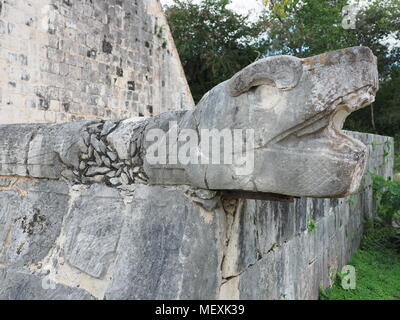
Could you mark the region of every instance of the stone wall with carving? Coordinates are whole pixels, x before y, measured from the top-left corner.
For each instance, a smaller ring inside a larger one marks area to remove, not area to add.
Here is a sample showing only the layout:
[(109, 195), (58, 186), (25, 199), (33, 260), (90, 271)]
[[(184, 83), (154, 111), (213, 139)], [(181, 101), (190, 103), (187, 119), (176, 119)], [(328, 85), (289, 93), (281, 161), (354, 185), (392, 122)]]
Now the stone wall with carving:
[[(102, 183), (87, 185), (60, 180), (3, 175), (0, 179), (0, 299), (7, 299), (270, 299), (317, 299), (320, 285), (329, 286), (332, 273), (346, 264), (359, 244), (364, 220), (375, 215), (370, 178), (366, 175), (358, 193), (346, 199), (298, 199), (293, 203), (247, 200), (224, 200), (212, 192), (180, 187), (166, 187), (137, 184), (131, 189), (123, 189)], [(370, 154), (368, 169), (385, 176), (391, 176), (393, 164), (393, 139), (369, 134), (351, 133), (368, 146)], [(20, 126), (8, 126), (10, 132), (20, 130)], [(310, 221), (315, 222), (315, 230), (309, 227)]]
[[(335, 271), (347, 263), (359, 243), (364, 219), (376, 215), (368, 174), (357, 193), (346, 199), (295, 199), (293, 203), (228, 198), (224, 192), (243, 191), (289, 199), (296, 196), (335, 197), (352, 193), (361, 178), (366, 156), (365, 147), (340, 132), (348, 114), (372, 102), (378, 88), (376, 59), (368, 48), (354, 47), (304, 59), (292, 57), (273, 57), (259, 60), (209, 92), (195, 109), (164, 15), (158, 0), (43, 0), (0, 0), (0, 124), (0, 142), (0, 299), (317, 299), (320, 286), (328, 286)], [(171, 130), (175, 121), (181, 129), (251, 128), (257, 131), (255, 171), (239, 180), (229, 166), (189, 165), (151, 166), (146, 159), (145, 133), (154, 128)], [(393, 138), (351, 132), (369, 147), (370, 154), (368, 169), (389, 177), (393, 167)], [(69, 122), (61, 125), (40, 124), (18, 125), (14, 123), (39, 123)]]
[(66, 122), (84, 119), (121, 119), (136, 116), (149, 116), (172, 110), (188, 109), (194, 105), (173, 40), (158, 0), (138, 0), (134, 1), (120, 0), (79, 1), (73, 0), (0, 0), (0, 123)]

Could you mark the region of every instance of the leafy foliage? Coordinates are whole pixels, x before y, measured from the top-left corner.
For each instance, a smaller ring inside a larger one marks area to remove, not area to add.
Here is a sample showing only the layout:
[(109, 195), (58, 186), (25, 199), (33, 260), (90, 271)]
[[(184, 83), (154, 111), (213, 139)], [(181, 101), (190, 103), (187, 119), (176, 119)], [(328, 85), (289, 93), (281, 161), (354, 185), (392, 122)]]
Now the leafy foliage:
[(359, 11), (355, 30), (347, 30), (342, 27), (342, 8), (348, 4), (348, 0), (332, 0), (328, 1), (312, 0), (288, 0), (284, 1), (270, 0), (269, 4), (270, 12), (266, 18), (269, 28), (269, 38), (267, 48), (267, 55), (282, 54), (289, 54), (304, 57), (342, 48), (361, 45), (368, 46), (378, 58), (378, 66), (381, 77), (381, 87), (374, 104), (369, 108), (363, 109), (351, 115), (346, 124), (347, 129), (366, 132), (394, 135), (399, 131), (400, 123), (400, 91), (395, 88), (400, 88), (400, 48), (391, 46), (386, 40), (390, 38), (400, 40), (400, 0), (385, 1), (375, 0), (367, 7)]
[(373, 105), (373, 119), (371, 108), (364, 108), (352, 114), (347, 121), (346, 127), (351, 130), (366, 132), (383, 134), (391, 136), (397, 136), (396, 141), (400, 139), (399, 133), (400, 123), (400, 91), (396, 88), (400, 87), (400, 67), (393, 67), (391, 73), (387, 79), (381, 79), (380, 88), (377, 94), (375, 103)]
[(378, 212), (383, 220), (386, 224), (391, 225), (394, 217), (400, 217), (400, 182), (393, 181), (387, 180), (380, 176), (374, 173), (370, 173), (372, 177), (373, 181), (373, 185), (374, 195), (377, 201), (378, 205)]
[(294, 55), (300, 57), (306, 57), (345, 47), (350, 43), (354, 43), (356, 39), (354, 33), (344, 30), (341, 25), (342, 19), (341, 12), (343, 7), (348, 4), (346, 0), (331, 1), (309, 0), (300, 0), (278, 1), (270, 1), (269, 7), (270, 11), (264, 18), (269, 28), (269, 36), (267, 50), (267, 55), (286, 54)]
[(400, 232), (397, 232), (391, 239), (394, 247), (398, 248), (399, 250), (400, 246)]
[(400, 151), (397, 151), (395, 155), (394, 170), (396, 172), (400, 172)]
[(166, 7), (165, 12), (173, 34), (192, 93), (196, 102), (209, 90), (221, 82), (225, 81), (238, 71), (256, 60), (263, 52), (260, 36), (264, 31), (260, 22), (251, 23), (247, 16), (238, 14), (228, 8), (231, 0), (205, 0), (198, 5), (190, 1), (175, 0), (173, 5)]
[(310, 218), (309, 220), (308, 218), (307, 228), (310, 233), (315, 231), (317, 227), (316, 221), (314, 219)]
[[(371, 173), (373, 180), (373, 186), (374, 194), (376, 198), (378, 205), (378, 212), (380, 216), (385, 224), (391, 226), (393, 221), (398, 222), (400, 221), (400, 182), (387, 180), (380, 176), (375, 174)], [(400, 249), (400, 233), (399, 231), (391, 237), (392, 243), (395, 248)]]
[(320, 298), (323, 300), (400, 300), (400, 282), (398, 281), (400, 272), (400, 257), (399, 252), (393, 249), (393, 228), (380, 226), (370, 226), (366, 231), (361, 243), (360, 249), (356, 251), (349, 264), (356, 268), (356, 290), (344, 290), (341, 285), (341, 280), (339, 276), (333, 287), (325, 290), (322, 288)]
[(265, 19), (270, 23), (268, 54), (286, 53), (304, 57), (346, 47), (362, 45), (370, 47), (378, 58), (380, 74), (384, 80), (390, 78), (392, 69), (399, 66), (400, 48), (392, 48), (386, 40), (390, 35), (395, 39), (400, 39), (400, 0), (385, 1), (375, 0), (368, 6), (358, 11), (356, 29), (344, 29), (342, 25), (343, 18), (342, 9), (348, 4), (348, 0), (330, 0), (326, 1), (314, 0), (276, 0), (270, 2), (270, 12)]

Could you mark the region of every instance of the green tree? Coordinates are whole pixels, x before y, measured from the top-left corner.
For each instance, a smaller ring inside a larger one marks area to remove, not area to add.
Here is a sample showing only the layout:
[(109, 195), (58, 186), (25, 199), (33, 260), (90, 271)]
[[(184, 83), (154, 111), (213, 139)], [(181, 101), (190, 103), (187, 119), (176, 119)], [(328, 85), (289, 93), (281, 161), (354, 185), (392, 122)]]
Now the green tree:
[(354, 42), (355, 38), (354, 34), (343, 29), (341, 23), (343, 19), (341, 15), (342, 9), (347, 4), (346, 0), (329, 1), (311, 0), (271, 0), (269, 3), (269, 10), (264, 18), (266, 23), (269, 27), (267, 46), (267, 55), (286, 54), (294, 55), (300, 57), (305, 57), (345, 47), (350, 43)]
[(343, 19), (342, 10), (348, 4), (348, 0), (272, 0), (267, 2), (269, 10), (264, 19), (269, 28), (269, 37), (267, 41), (267, 55), (288, 54), (304, 57), (323, 53), (331, 50), (360, 45), (369, 46), (378, 58), (378, 66), (381, 79), (380, 88), (375, 103), (369, 107), (353, 113), (346, 122), (346, 128), (353, 130), (392, 135), (398, 134), (400, 126), (400, 92), (395, 89), (400, 87), (400, 47), (394, 47), (386, 41), (390, 37), (395, 40), (400, 41), (400, 0), (393, 0), (389, 1), (377, 0), (371, 1), (369, 5), (357, 13), (355, 29), (343, 29), (342, 24)]
[(240, 15), (229, 9), (230, 0), (204, 0), (199, 4), (195, 4), (190, 0), (175, 0), (173, 5), (166, 8), (166, 14), (195, 100), (199, 101), (203, 94), (219, 83), (229, 78), (235, 73), (259, 57), (283, 54), (305, 57), (319, 54), (329, 51), (354, 46), (362, 45), (370, 47), (378, 58), (378, 66), (380, 74), (380, 86), (375, 103), (352, 114), (346, 122), (346, 129), (397, 136), (400, 138), (400, 59), (400, 48), (389, 44), (386, 40), (390, 38), (400, 41), (400, 0), (371, 0), (369, 5), (358, 12), (355, 29), (345, 29), (342, 25), (343, 18), (342, 9), (348, 4), (348, 0), (264, 0), (267, 9), (262, 17), (256, 22), (250, 22), (248, 16)]
[(173, 5), (165, 7), (165, 12), (190, 86), (194, 98), (197, 103), (205, 93), (219, 83), (225, 81), (242, 68), (253, 62), (264, 52), (263, 43), (260, 39), (264, 29), (260, 22), (250, 22), (248, 16), (238, 14), (228, 8), (231, 0), (205, 0), (198, 4), (189, 1), (175, 0)]
[(400, 0), (394, 0), (390, 1), (375, 1), (366, 9), (360, 12), (358, 16), (356, 33), (358, 43), (370, 47), (378, 58), (378, 65), (381, 79), (380, 86), (375, 103), (369, 108), (361, 110), (351, 116), (348, 121), (348, 128), (356, 130), (395, 136), (400, 134), (400, 93), (398, 89), (400, 86), (400, 47), (394, 47), (384, 42), (389, 36), (398, 41), (400, 38)]

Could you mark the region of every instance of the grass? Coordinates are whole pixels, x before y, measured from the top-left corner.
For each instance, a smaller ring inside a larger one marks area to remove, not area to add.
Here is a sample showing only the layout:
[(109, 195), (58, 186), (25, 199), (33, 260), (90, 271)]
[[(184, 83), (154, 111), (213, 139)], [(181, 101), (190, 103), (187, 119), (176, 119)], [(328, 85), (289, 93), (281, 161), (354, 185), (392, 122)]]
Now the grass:
[(395, 155), (394, 168), (394, 172), (400, 172), (400, 133), (398, 133), (395, 137)]
[(386, 227), (368, 227), (362, 241), (360, 249), (356, 251), (349, 264), (355, 267), (356, 271), (356, 290), (344, 290), (341, 286), (340, 276), (332, 288), (321, 291), (321, 300), (400, 300), (400, 253), (398, 249), (394, 248), (392, 238), (395, 232), (394, 228)]

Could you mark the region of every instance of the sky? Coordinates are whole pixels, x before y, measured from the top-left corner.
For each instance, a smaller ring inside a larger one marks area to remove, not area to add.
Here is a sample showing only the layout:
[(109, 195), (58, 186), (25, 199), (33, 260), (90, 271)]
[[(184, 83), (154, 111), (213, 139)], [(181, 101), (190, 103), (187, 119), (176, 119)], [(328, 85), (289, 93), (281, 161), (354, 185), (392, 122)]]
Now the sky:
[[(249, 11), (252, 11), (257, 14), (261, 12), (263, 8), (262, 4), (262, 0), (233, 0), (232, 3), (231, 8), (240, 13), (245, 14), (249, 13)], [(174, 3), (173, 2), (172, 0), (171, 0), (161, 0), (162, 5)], [(194, 0), (194, 2), (201, 2), (201, 0)]]

